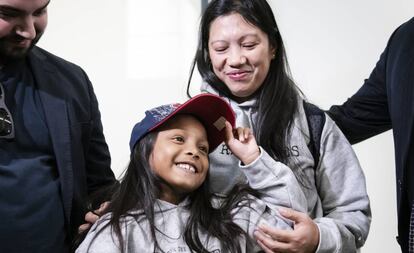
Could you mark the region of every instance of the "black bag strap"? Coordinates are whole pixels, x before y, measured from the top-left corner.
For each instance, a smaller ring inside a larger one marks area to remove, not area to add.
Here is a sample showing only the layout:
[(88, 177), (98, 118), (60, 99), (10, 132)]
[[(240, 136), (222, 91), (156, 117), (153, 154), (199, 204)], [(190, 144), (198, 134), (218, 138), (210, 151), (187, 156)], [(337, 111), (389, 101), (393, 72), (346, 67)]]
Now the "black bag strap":
[(326, 118), (323, 110), (312, 104), (305, 101), (303, 101), (303, 105), (306, 116), (309, 129), (310, 139), (308, 147), (313, 157), (315, 166), (314, 167), (315, 171), (319, 163), (320, 157), (320, 150), (322, 131), (325, 124)]

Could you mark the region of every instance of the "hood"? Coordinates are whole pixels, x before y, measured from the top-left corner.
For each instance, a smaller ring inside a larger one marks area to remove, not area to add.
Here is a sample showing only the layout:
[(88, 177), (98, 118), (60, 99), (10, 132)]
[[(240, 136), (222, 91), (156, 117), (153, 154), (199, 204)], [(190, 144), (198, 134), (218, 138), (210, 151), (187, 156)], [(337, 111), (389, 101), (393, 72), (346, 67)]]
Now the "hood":
[(234, 111), (236, 115), (236, 127), (248, 127), (254, 131), (254, 127), (253, 122), (255, 122), (255, 118), (257, 117), (257, 107), (255, 98), (239, 103), (229, 98), (224, 96), (221, 94), (209, 84), (205, 82), (203, 82), (200, 89), (202, 93), (208, 93), (217, 95), (221, 97), (229, 103)]

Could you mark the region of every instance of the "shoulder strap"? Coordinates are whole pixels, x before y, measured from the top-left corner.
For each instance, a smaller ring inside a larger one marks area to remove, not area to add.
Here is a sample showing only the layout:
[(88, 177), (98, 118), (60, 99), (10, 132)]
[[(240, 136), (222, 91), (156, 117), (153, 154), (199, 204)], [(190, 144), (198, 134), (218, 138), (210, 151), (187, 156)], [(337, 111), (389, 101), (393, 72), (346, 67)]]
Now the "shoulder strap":
[(314, 165), (314, 169), (316, 169), (319, 163), (320, 153), (320, 148), (322, 132), (326, 119), (326, 117), (323, 110), (312, 104), (305, 101), (303, 101), (303, 105), (306, 116), (309, 129), (310, 139), (308, 147), (313, 157), (315, 166)]

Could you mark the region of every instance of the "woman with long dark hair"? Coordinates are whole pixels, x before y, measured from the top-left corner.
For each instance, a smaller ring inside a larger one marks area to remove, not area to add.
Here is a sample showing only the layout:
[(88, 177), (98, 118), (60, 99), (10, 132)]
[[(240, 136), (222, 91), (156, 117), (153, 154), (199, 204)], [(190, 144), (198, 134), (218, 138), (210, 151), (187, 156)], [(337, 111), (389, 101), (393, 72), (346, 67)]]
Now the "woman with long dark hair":
[[(201, 91), (219, 95), (228, 101), (236, 113), (236, 125), (251, 128), (260, 146), (276, 161), (282, 162), (291, 168), (302, 188), (298, 195), (304, 193), (307, 199), (306, 214), (297, 213), (287, 216), (296, 222), (295, 231), (282, 233), (263, 225), (255, 235), (266, 252), (354, 252), (364, 244), (368, 234), (371, 217), (369, 201), (366, 190), (365, 178), (358, 161), (349, 143), (331, 119), (327, 116), (321, 132), (319, 154), (316, 160), (310, 150), (311, 133), (304, 107), (304, 98), (290, 76), (286, 55), (282, 38), (271, 8), (265, 0), (212, 0), (207, 7), (201, 19), (198, 47), (194, 61), (187, 90), (189, 96), (192, 73), (196, 65), (203, 80)], [(213, 192), (226, 195), (235, 184), (247, 180), (242, 172), (234, 167), (238, 161), (223, 142), (210, 156), (210, 186)]]

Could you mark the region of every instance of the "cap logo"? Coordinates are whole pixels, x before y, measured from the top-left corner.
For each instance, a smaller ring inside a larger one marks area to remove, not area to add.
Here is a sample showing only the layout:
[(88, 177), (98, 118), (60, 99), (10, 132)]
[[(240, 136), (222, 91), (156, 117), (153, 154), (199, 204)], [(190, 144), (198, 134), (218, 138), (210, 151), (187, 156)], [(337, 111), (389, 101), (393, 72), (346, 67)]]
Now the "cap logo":
[(175, 103), (177, 104), (162, 105), (164, 106), (157, 107), (150, 110), (149, 109), (149, 113), (153, 116), (156, 121), (156, 122), (160, 122), (176, 110), (180, 105), (181, 104)]
[(216, 120), (213, 124), (217, 129), (219, 131), (221, 131), (224, 127), (225, 129), (225, 124), (226, 120), (222, 115), (220, 118)]

